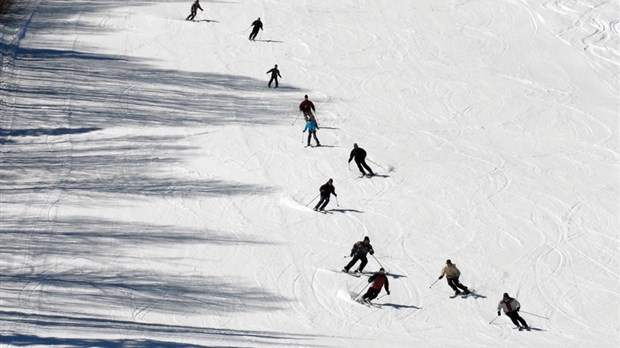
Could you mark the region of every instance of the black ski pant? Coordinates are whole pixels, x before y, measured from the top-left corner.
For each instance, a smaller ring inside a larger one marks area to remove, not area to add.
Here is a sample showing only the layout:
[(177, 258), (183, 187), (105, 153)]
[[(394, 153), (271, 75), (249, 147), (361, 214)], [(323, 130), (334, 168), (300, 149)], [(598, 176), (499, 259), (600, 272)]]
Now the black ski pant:
[(326, 207), (330, 200), (330, 195), (324, 196), (322, 195), (318, 203), (315, 207), (315, 210), (322, 210)]
[(188, 20), (194, 20), (195, 17), (197, 13), (197, 9), (193, 9), (192, 7), (190, 15), (189, 14), (187, 18), (185, 19)]
[(521, 326), (525, 327), (529, 327), (528, 326), (525, 320), (519, 315), (518, 310), (514, 311), (505, 313), (512, 321), (517, 327)]
[(361, 273), (368, 262), (366, 255), (358, 255), (356, 254), (350, 262), (344, 267), (347, 272), (348, 272), (358, 260), (361, 260), (361, 263), (358, 269)]
[(465, 291), (468, 291), (468, 288), (460, 283), (459, 281), (459, 277), (454, 277), (456, 278), (447, 278), (448, 285), (452, 288), (455, 292), (460, 293), (460, 292), (459, 288)]
[(367, 170), (369, 174), (374, 175), (374, 174), (371, 168), (366, 164), (365, 159), (363, 159), (359, 161), (357, 160), (355, 160), (356, 165), (357, 163), (358, 168), (363, 175), (364, 175), (367, 173), (363, 170), (365, 169)]
[[(310, 144), (312, 136), (313, 136), (316, 142), (317, 146), (320, 146), (320, 143), (316, 135), (316, 131), (309, 131), (308, 136), (308, 138), (307, 145), (310, 146)], [(328, 200), (329, 202), (329, 197)]]
[(258, 27), (257, 29), (253, 29), (249, 37), (249, 41), (250, 40), (254, 41), (256, 37), (257, 36), (260, 29)]
[(272, 82), (275, 82), (275, 88), (279, 87), (278, 86), (278, 80), (277, 76), (272, 76), (268, 84), (268, 87), (271, 87)]
[(367, 300), (371, 301), (377, 297), (381, 290), (382, 289), (376, 289), (371, 287), (368, 290), (363, 296), (362, 298), (365, 299), (369, 299)]

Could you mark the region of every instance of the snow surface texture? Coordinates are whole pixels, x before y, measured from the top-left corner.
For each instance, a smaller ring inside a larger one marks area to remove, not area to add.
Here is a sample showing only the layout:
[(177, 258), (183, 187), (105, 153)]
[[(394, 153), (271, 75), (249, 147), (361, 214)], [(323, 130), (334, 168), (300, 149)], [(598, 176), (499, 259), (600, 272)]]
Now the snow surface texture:
[[(1, 19), (1, 202), (0, 325), (2, 345), (116, 346), (121, 345), (272, 347), (616, 347), (620, 344), (619, 185), (619, 1), (586, 1), (287, 0), (203, 2), (195, 22), (185, 21), (192, 1), (25, 1), (18, 13)], [(352, 244), (368, 234), (376, 251), (366, 270), (377, 271), (380, 262), (390, 273), (392, 295), (380, 298), (381, 309), (357, 304), (350, 297), (363, 289), (366, 277), (355, 278), (339, 273)], [(304, 149), (297, 107), (305, 93), (316, 103), (321, 147)], [(496, 305), (505, 291), (522, 302), (524, 318), (537, 330), (519, 333), (505, 316), (495, 319)], [(448, 257), (462, 270), (461, 282), (477, 291), (478, 296), (453, 299), (444, 278), (429, 289)], [(355, 165), (346, 162), (354, 141), (369, 152), (370, 166), (384, 176), (361, 179)], [(318, 214), (305, 206), (332, 177), (339, 197), (328, 205), (331, 214)], [(281, 89), (268, 89), (266, 72), (277, 63), (282, 73)], [(248, 41), (248, 25), (260, 16), (265, 25), (256, 42)]]

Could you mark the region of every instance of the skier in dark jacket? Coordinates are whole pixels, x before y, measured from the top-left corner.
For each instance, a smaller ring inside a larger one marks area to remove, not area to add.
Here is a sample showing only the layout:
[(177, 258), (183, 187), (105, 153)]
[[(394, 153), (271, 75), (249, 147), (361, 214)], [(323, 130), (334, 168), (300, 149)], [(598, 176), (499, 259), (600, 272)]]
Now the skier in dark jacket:
[(333, 185), (333, 179), (330, 178), (327, 183), (321, 186), (320, 189), (320, 199), (317, 205), (315, 206), (314, 210), (317, 211), (317, 210), (324, 211), (324, 209), (329, 202), (330, 200), (330, 195), (332, 194), (337, 197), (337, 194), (335, 193), (335, 189)]
[(369, 177), (374, 175), (374, 173), (370, 167), (366, 164), (365, 160), (367, 153), (363, 148), (358, 147), (357, 143), (353, 143), (353, 149), (350, 154), (350, 159), (349, 157), (348, 163), (350, 163), (352, 159), (355, 159), (355, 163), (357, 164), (358, 168), (363, 176), (366, 175), (365, 168), (368, 172)]
[(254, 21), (251, 25), (253, 28), (251, 33), (249, 37), (249, 40), (254, 41), (259, 32), (259, 30), (263, 30), (263, 25), (259, 17), (258, 19)]
[(203, 11), (199, 3), (199, 0), (195, 0), (191, 7), (191, 12), (186, 19), (187, 20), (191, 20), (193, 21), (197, 13), (197, 9), (201, 9), (199, 10)]
[(307, 146), (311, 146), (311, 137), (313, 136), (315, 140), (317, 145), (315, 146), (321, 146), (321, 145), (316, 135), (316, 130), (317, 132), (318, 127), (314, 118), (310, 118), (306, 123), (306, 125), (303, 131), (304, 133), (307, 129), (309, 133), (308, 135)]
[(383, 287), (384, 287), (388, 295), (390, 295), (389, 284), (388, 278), (385, 274), (384, 268), (380, 268), (380, 270), (374, 274), (370, 278), (369, 276), (368, 282), (372, 284), (362, 298), (362, 301), (369, 303), (374, 299), (375, 299), (380, 292)]
[(304, 100), (300, 103), (299, 108), (300, 111), (303, 112), (304, 117), (307, 122), (310, 118), (315, 118), (315, 117), (312, 112), (312, 111), (316, 111), (315, 108), (314, 104), (308, 99), (308, 95), (304, 95)]
[(363, 241), (359, 241), (354, 244), (351, 251), (350, 256), (354, 258), (343, 268), (343, 271), (348, 273), (351, 267), (359, 260), (361, 260), (361, 263), (356, 272), (362, 272), (368, 261), (366, 257), (366, 253), (374, 254), (374, 251), (368, 236), (365, 236)]
[(502, 299), (499, 303), (497, 309), (497, 313), (499, 317), (501, 314), (501, 310), (503, 309), (505, 313), (519, 329), (523, 328), (527, 329), (529, 328), (525, 320), (520, 316), (518, 312), (520, 309), (520, 303), (516, 299), (512, 298), (505, 292)]
[(270, 74), (271, 72), (271, 78), (268, 84), (268, 87), (271, 88), (271, 84), (275, 81), (275, 88), (278, 88), (278, 77), (282, 78), (278, 69), (278, 65), (276, 64), (273, 68), (266, 72), (268, 73), (265, 74)]

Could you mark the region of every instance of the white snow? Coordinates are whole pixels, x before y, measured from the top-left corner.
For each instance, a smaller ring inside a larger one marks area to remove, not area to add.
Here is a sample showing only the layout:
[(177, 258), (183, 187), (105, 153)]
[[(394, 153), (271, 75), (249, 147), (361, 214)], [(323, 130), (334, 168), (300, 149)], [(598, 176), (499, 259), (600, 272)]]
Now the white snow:
[[(341, 0), (203, 1), (195, 23), (185, 21), (192, 1), (37, 0), (24, 2), (18, 12), (2, 18), (0, 88), (1, 135), (0, 345), (14, 346), (369, 347), (619, 347), (620, 343), (620, 252), (619, 87), (620, 70), (619, 1), (583, 1), (485, 0), (471, 1)], [(376, 271), (381, 263), (390, 273), (391, 295), (376, 300), (383, 308), (366, 308), (350, 298), (364, 289), (365, 279), (340, 274), (353, 243), (368, 235), (376, 251), (365, 270)], [(304, 148), (297, 106), (306, 93), (316, 105), (322, 148)], [(449, 299), (452, 292), (444, 280), (433, 284), (448, 257), (460, 267), (462, 283), (477, 290), (478, 297)], [(522, 302), (522, 315), (537, 331), (519, 332), (505, 315), (495, 320), (497, 303), (506, 291)], [(346, 165), (354, 141), (369, 152), (370, 166), (384, 176), (360, 179), (355, 164)], [(339, 197), (330, 202), (331, 214), (318, 214), (305, 206), (332, 177)], [(282, 73), (281, 88), (268, 90), (266, 72), (277, 63)], [(265, 25), (256, 42), (248, 41), (248, 25), (259, 16)]]

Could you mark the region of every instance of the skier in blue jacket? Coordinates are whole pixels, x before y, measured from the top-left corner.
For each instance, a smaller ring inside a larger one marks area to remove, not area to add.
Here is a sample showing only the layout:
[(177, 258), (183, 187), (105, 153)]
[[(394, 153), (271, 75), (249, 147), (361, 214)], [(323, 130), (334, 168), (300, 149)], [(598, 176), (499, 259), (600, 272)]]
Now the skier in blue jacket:
[(317, 145), (315, 146), (321, 146), (321, 145), (316, 135), (316, 131), (318, 130), (318, 126), (317, 125), (316, 120), (314, 117), (310, 117), (306, 123), (304, 130), (301, 132), (305, 132), (307, 129), (309, 133), (308, 135), (307, 146), (311, 146), (311, 138), (313, 135)]

